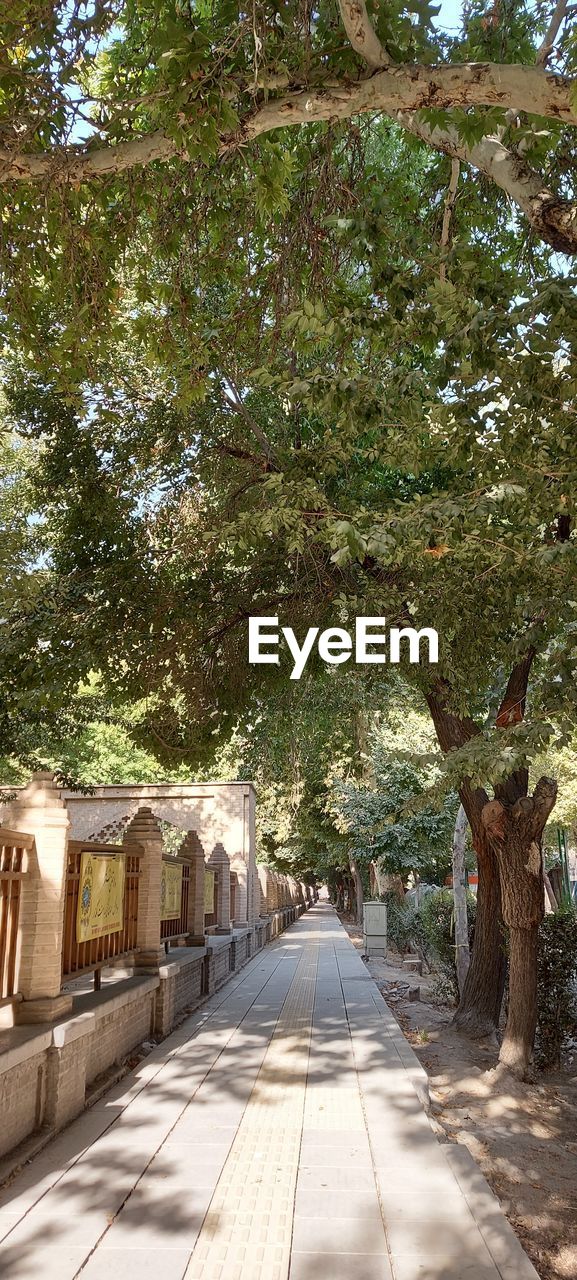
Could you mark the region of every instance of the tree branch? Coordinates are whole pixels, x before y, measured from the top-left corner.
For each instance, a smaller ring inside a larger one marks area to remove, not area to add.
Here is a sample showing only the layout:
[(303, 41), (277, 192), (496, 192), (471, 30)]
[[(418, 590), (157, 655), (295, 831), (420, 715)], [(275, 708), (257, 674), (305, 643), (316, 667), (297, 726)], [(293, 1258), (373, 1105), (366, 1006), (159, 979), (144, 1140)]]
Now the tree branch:
[[(276, 129), (320, 121), (346, 119), (361, 113), (382, 112), (395, 116), (399, 112), (413, 112), (428, 108), (447, 110), (457, 107), (480, 106), (512, 108), (577, 125), (577, 110), (572, 102), (573, 81), (566, 77), (553, 75), (536, 66), (512, 64), (468, 63), (432, 66), (413, 64), (394, 64), (359, 82), (295, 90), (280, 98), (271, 98), (245, 117), (237, 134), (223, 137), (220, 149), (224, 152)], [(14, 155), (10, 151), (0, 150), (1, 177), (3, 181), (37, 181), (54, 178), (67, 182), (79, 182), (102, 177), (159, 160), (165, 161), (180, 154), (176, 141), (157, 130), (149, 134), (110, 145), (98, 146), (93, 140), (89, 145), (57, 148), (48, 153), (30, 152)]]
[(536, 64), (545, 67), (554, 48), (555, 41), (560, 28), (564, 21), (567, 14), (567, 0), (557, 0), (548, 28), (542, 43), (537, 52), (536, 59)]
[(435, 682), (433, 687), (425, 696), (435, 727), (441, 749), (446, 752), (463, 746), (482, 731), (480, 726), (469, 717), (461, 717), (448, 710), (447, 706), (451, 691), (449, 684), (446, 680), (439, 678)]
[[(458, 183), (459, 169), (454, 167), (461, 161), (471, 164), (501, 188), (524, 213), (538, 236), (558, 251), (571, 254), (577, 252), (577, 206), (554, 195), (543, 183), (540, 177), (514, 152), (507, 150), (499, 137), (486, 135), (475, 147), (467, 147), (454, 129), (432, 129), (411, 112), (397, 111), (394, 117), (399, 124), (427, 144), (450, 155), (453, 161), (451, 182), (445, 206), (441, 247), (448, 242), (451, 213), (454, 202), (450, 187)], [(340, 13), (351, 45), (372, 70), (390, 65), (390, 60), (373, 29), (363, 0), (339, 0)], [(537, 54), (536, 65), (545, 65), (558, 30), (566, 14), (567, 0), (558, 0), (545, 40)], [(521, 108), (516, 104), (508, 108), (507, 117), (516, 118)], [(440, 271), (441, 281), (446, 278), (446, 267), (443, 261)]]
[(442, 227), (440, 241), (440, 247), (442, 258), (439, 271), (439, 279), (444, 283), (446, 279), (446, 263), (444, 250), (448, 250), (450, 239), (452, 214), (456, 198), (458, 182), (460, 173), (460, 161), (457, 157), (453, 157), (451, 163), (451, 175), (445, 199)]
[(472, 166), (497, 185), (525, 215), (536, 235), (558, 251), (571, 255), (577, 254), (577, 203), (559, 197), (545, 185), (541, 176), (527, 164), (525, 160), (505, 146), (498, 137), (488, 135), (472, 146), (468, 146), (459, 136), (456, 130), (433, 128), (421, 121), (416, 114), (400, 113), (397, 117), (398, 122), (410, 132), (431, 147)]
[(214, 452), (223, 454), (239, 460), (247, 461), (254, 465), (261, 471), (270, 471), (270, 467), (267, 460), (263, 461), (262, 457), (255, 454), (247, 450), (229, 445), (223, 442), (219, 442), (213, 446)]
[(274, 457), (274, 451), (266, 435), (260, 426), (247, 409), (233, 380), (226, 375), (222, 375), (225, 386), (224, 396), (226, 404), (242, 417), (248, 427), (260, 444), (271, 470)]
[[(522, 721), (525, 713), (526, 697), (530, 673), (536, 653), (534, 646), (529, 646), (526, 654), (513, 666), (496, 718), (496, 728), (507, 728)], [(517, 768), (501, 782), (495, 785), (495, 797), (510, 806), (527, 795), (529, 776), (527, 767)]]
[(503, 698), (500, 705), (496, 720), (497, 727), (504, 728), (521, 722), (524, 718), (527, 688), (531, 669), (537, 650), (531, 645), (526, 654), (512, 669)]
[(530, 821), (530, 834), (533, 839), (539, 838), (555, 804), (558, 788), (556, 780), (544, 776), (540, 778), (535, 787), (533, 794), (533, 810)]
[[(223, 156), (258, 137), (278, 129), (327, 120), (343, 120), (362, 113), (385, 113), (428, 145), (473, 166), (493, 181), (524, 212), (536, 234), (559, 252), (577, 254), (577, 205), (556, 195), (544, 183), (540, 176), (496, 137), (486, 136), (475, 146), (466, 146), (455, 129), (430, 128), (415, 114), (426, 108), (449, 110), (454, 107), (482, 106), (507, 108), (577, 125), (577, 110), (573, 103), (574, 82), (565, 77), (553, 75), (536, 66), (505, 64), (472, 64), (427, 66), (408, 64), (391, 65), (363, 80), (308, 89), (298, 88), (280, 98), (271, 98), (245, 116), (237, 133), (222, 136), (219, 153)], [(55, 148), (50, 152), (24, 152), (17, 155), (0, 149), (0, 181), (80, 183), (113, 175), (135, 167), (176, 158), (186, 160), (173, 139), (158, 131), (112, 145)]]
[(391, 60), (382, 45), (370, 21), (364, 0), (339, 0), (339, 8), (347, 36), (352, 47), (363, 59), (371, 70), (377, 70), (390, 64)]

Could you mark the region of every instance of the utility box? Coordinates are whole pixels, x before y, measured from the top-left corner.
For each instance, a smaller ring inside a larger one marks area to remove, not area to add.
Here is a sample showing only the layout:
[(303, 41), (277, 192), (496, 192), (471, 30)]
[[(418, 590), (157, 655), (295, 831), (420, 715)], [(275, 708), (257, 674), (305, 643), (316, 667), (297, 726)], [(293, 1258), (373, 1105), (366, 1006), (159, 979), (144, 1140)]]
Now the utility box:
[(374, 955), (385, 957), (387, 949), (387, 908), (385, 902), (375, 901), (366, 901), (363, 907), (363, 942), (365, 954), (369, 956)]

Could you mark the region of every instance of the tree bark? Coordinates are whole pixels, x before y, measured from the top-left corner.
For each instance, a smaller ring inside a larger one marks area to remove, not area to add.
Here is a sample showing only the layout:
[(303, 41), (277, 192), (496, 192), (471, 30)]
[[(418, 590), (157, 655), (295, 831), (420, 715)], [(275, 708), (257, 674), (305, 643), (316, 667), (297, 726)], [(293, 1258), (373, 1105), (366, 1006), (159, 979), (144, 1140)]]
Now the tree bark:
[(399, 901), (404, 901), (405, 891), (402, 879), (400, 875), (387, 873), (382, 871), (379, 866), (378, 861), (373, 860), (370, 864), (370, 870), (372, 879), (377, 895), (381, 897), (390, 892), (395, 894)]
[(466, 813), (461, 803), (456, 818), (453, 841), (452, 871), (455, 920), (455, 949), (457, 977), (459, 996), (462, 997), (470, 962), (465, 867), (465, 848), (467, 824)]
[[(472, 787), (468, 778), (464, 780), (458, 792), (470, 825), (477, 857), (479, 877), (475, 934), (469, 968), (454, 1022), (458, 1029), (472, 1038), (496, 1037), (504, 987), (506, 966), (501, 926), (500, 886), (495, 860), (486, 840), (481, 818), (483, 808), (489, 802), (485, 789)], [(464, 745), (482, 731), (472, 718), (459, 716), (448, 710), (450, 687), (444, 679), (438, 679), (426, 697), (441, 749), (446, 752)]]
[(498, 1059), (519, 1078), (524, 1078), (531, 1058), (537, 1022), (537, 960), (538, 924), (527, 928), (511, 928), (509, 938), (509, 1009), (506, 1029)]
[(454, 1023), (458, 1030), (474, 1039), (496, 1038), (506, 976), (506, 959), (502, 926), (500, 885), (497, 867), (494, 858), (482, 840), (474, 836), (478, 867), (477, 909), (474, 938), (470, 962), (459, 1005), (454, 1018)]
[(350, 858), (349, 863), (355, 891), (355, 913), (357, 922), (361, 927), (363, 923), (363, 915), (364, 893), (361, 875), (356, 862), (355, 858)]
[(509, 930), (510, 946), (509, 969), (509, 1003), (507, 1023), (499, 1060), (519, 1077), (524, 1078), (532, 1055), (537, 1015), (537, 950), (538, 928), (544, 914), (543, 862), (541, 844), (543, 831), (556, 799), (557, 785), (554, 780), (543, 777), (538, 781), (532, 796), (523, 795), (510, 804), (503, 796), (504, 788), (498, 788), (501, 796), (483, 807), (482, 820), (488, 843), (494, 852), (498, 866), (504, 920)]

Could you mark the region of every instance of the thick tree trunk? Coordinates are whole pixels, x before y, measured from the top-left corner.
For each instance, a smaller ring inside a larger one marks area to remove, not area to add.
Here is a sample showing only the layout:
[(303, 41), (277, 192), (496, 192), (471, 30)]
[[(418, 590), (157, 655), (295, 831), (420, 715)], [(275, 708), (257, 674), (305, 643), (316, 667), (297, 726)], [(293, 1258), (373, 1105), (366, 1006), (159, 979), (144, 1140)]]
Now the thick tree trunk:
[[(469, 969), (454, 1022), (458, 1029), (473, 1038), (496, 1037), (504, 987), (506, 968), (501, 926), (500, 886), (495, 858), (487, 843), (481, 816), (489, 797), (483, 788), (475, 788), (466, 777), (459, 788), (460, 798), (470, 824), (478, 863), (479, 876), (475, 933)], [(444, 752), (463, 746), (481, 731), (470, 717), (457, 716), (448, 709), (450, 686), (441, 678), (426, 696), (440, 746)]]
[(541, 844), (543, 829), (556, 800), (557, 784), (553, 779), (541, 778), (531, 796), (523, 795), (512, 803), (508, 802), (507, 787), (499, 787), (499, 798), (483, 806), (482, 819), (489, 844), (493, 849), (498, 863), (504, 921), (509, 929), (510, 942), (508, 1019), (499, 1060), (520, 1077), (524, 1077), (532, 1055), (537, 1015), (537, 953), (538, 927), (544, 914), (543, 862)]
[(453, 841), (452, 872), (455, 922), (455, 950), (457, 977), (459, 996), (462, 997), (470, 962), (465, 867), (465, 850), (467, 819), (463, 805), (461, 803), (456, 817)]
[(495, 1038), (498, 1026), (506, 975), (506, 959), (501, 921), (501, 902), (499, 878), (496, 863), (490, 852), (478, 844), (477, 851), (479, 876), (475, 930), (471, 958), (459, 1005), (454, 1018), (454, 1023), (458, 1030), (475, 1039)]
[(511, 928), (509, 942), (509, 1010), (506, 1029), (499, 1056), (500, 1061), (522, 1079), (525, 1075), (531, 1058), (537, 1022), (537, 958), (538, 924), (528, 928)]

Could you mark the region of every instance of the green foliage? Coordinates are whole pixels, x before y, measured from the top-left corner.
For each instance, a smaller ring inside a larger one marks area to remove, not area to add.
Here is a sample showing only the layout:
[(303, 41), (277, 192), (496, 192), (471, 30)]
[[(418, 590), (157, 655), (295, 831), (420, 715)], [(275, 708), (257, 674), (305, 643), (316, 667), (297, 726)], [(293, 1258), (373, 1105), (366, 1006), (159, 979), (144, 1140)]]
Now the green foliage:
[[(419, 907), (415, 912), (414, 931), (415, 940), (428, 963), (433, 962), (451, 988), (454, 998), (458, 995), (456, 959), (454, 936), (454, 902), (452, 889), (446, 888), (425, 895)], [(477, 903), (475, 895), (468, 893), (467, 900), (469, 943), (473, 942)]]
[(347, 834), (350, 850), (355, 858), (376, 861), (385, 873), (406, 877), (410, 871), (418, 872), (425, 880), (445, 879), (451, 861), (451, 837), (458, 805), (453, 795), (446, 797), (437, 811), (426, 803), (427, 774), (407, 760), (397, 758), (378, 743), (372, 754), (370, 785), (354, 779), (336, 780), (328, 800), (328, 807), (337, 828)]
[(552, 1068), (560, 1065), (562, 1049), (568, 1034), (574, 1033), (577, 1022), (577, 916), (573, 907), (567, 906), (545, 917), (541, 924), (539, 933), (538, 968), (538, 1027), (536, 1049), (536, 1059), (543, 1068)]
[(385, 899), (387, 907), (387, 940), (399, 953), (403, 954), (411, 949), (415, 932), (415, 910), (405, 899), (401, 899), (397, 893), (390, 891), (385, 894)]
[[(333, 75), (356, 84), (361, 63), (344, 38), (335, 5), (264, 4), (242, 13), (226, 0), (213, 5), (124, 0), (114, 7), (54, 5), (48, 15), (12, 0), (1, 18), (7, 53), (0, 80), (3, 144), (39, 152), (81, 137), (122, 144), (159, 130), (179, 146), (173, 161), (109, 173), (103, 182), (51, 183), (44, 189), (2, 187), (0, 215), (11, 224), (2, 240), (4, 429), (12, 435), (1, 473), (0, 745), (13, 770), (45, 759), (82, 778), (220, 768), (257, 778), (261, 848), (282, 867), (347, 865), (349, 855), (440, 879), (448, 861), (454, 790), (463, 777), (487, 786), (543, 754), (560, 727), (569, 736), (576, 724), (575, 536), (559, 536), (574, 507), (576, 279), (516, 222), (504, 197), (483, 180), (462, 179), (451, 216), (451, 245), (440, 245), (449, 159), (414, 142), (384, 117), (279, 130), (268, 139), (248, 139), (244, 122), (286, 89), (322, 89)], [(399, 692), (394, 671), (329, 670), (316, 658), (298, 693), (290, 689), (286, 667), (248, 668), (246, 618), (275, 612), (301, 636), (308, 625), (349, 625), (359, 613), (439, 628), (440, 668), (405, 667), (412, 692), (397, 704), (423, 710), (438, 677), (451, 714), (473, 716), (480, 730), (441, 760), (419, 742), (361, 748), (353, 721), (360, 706), (370, 728)], [(534, 42), (547, 26), (546, 6), (509, 6), (493, 26), (481, 1), (469, 6), (458, 34), (440, 30), (428, 3), (380, 6), (372, 17), (392, 59), (534, 61)], [(515, 139), (569, 189), (574, 145), (561, 123), (541, 129), (521, 119)], [(496, 732), (494, 718), (511, 666), (532, 643), (537, 650), (527, 717)], [(472, 144), (486, 128), (512, 130), (499, 110), (450, 111), (451, 124)], [(87, 707), (80, 692), (96, 671), (102, 705)]]

